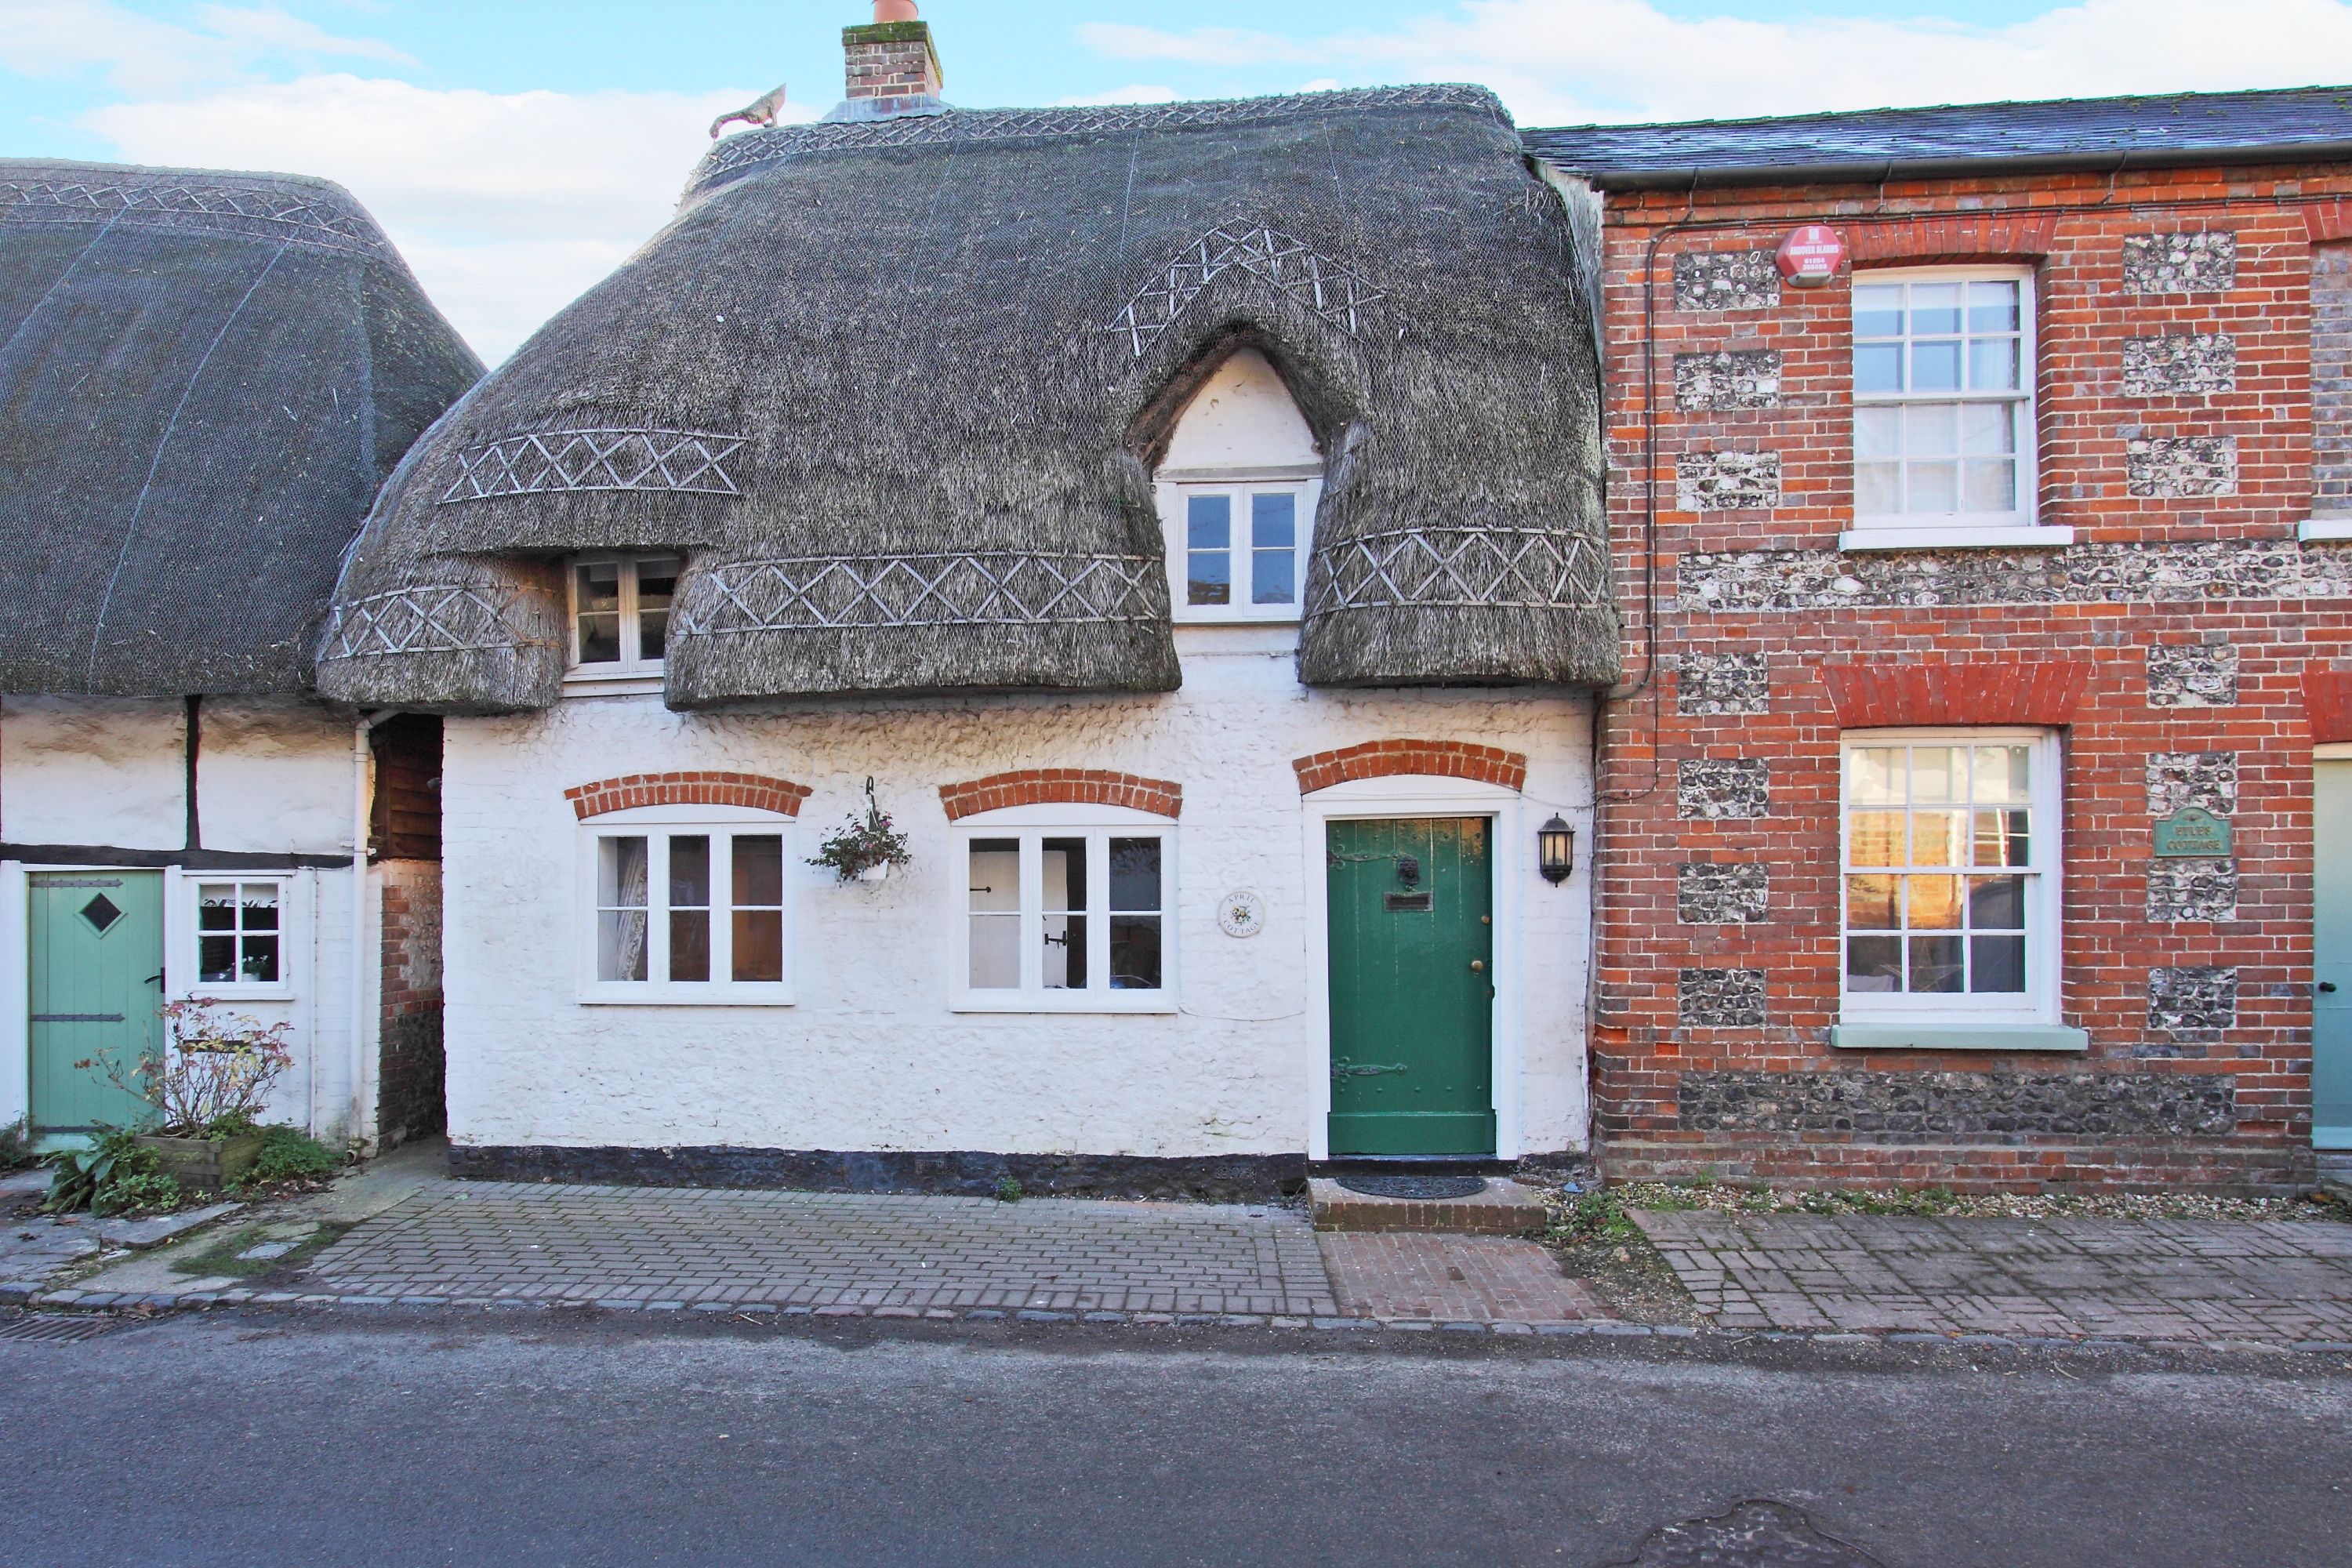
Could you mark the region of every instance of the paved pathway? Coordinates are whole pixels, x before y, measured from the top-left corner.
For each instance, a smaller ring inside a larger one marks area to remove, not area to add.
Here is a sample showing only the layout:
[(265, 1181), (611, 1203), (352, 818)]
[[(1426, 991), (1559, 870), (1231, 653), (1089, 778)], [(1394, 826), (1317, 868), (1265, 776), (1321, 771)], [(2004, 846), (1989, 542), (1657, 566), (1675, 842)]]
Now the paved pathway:
[(1020, 1310), (1335, 1315), (1338, 1309), (1307, 1219), (1286, 1208), (1033, 1199), (1008, 1205), (982, 1199), (748, 1191), (464, 1183), (431, 1189), (363, 1223), (312, 1261), (302, 1286), (319, 1293), (403, 1299), (552, 1300), (656, 1305), (749, 1304), (859, 1311)]
[(2352, 1342), (2352, 1226), (2310, 1222), (1939, 1219), (1640, 1211), (1633, 1215), (1717, 1328), (1891, 1331), (2280, 1342)]
[(1605, 1319), (1610, 1315), (1583, 1283), (1565, 1276), (1556, 1257), (1537, 1242), (1493, 1237), (1342, 1232), (1318, 1237), (1336, 1294), (1347, 1313), (1380, 1319), (1467, 1322), (1557, 1323)]

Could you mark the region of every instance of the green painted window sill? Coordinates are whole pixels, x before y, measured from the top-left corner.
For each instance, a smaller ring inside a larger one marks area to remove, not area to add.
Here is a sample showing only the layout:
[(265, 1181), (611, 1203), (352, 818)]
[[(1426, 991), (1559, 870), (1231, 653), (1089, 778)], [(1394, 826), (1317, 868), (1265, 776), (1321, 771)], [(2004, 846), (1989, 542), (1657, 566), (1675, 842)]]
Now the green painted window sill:
[(2086, 1030), (2071, 1026), (1990, 1024), (1969, 1026), (1918, 1026), (1873, 1023), (1833, 1026), (1831, 1031), (1831, 1046), (1842, 1049), (1980, 1050), (2086, 1053), (2090, 1040)]

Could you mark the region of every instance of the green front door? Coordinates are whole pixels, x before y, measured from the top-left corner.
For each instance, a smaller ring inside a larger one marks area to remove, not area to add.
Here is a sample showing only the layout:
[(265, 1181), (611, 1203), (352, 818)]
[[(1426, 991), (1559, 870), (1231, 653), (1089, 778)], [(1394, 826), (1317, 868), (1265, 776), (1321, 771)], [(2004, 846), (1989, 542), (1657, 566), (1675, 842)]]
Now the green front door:
[(2325, 761), (2315, 763), (2315, 980), (2313, 1091), (2315, 1147), (2325, 1150), (2352, 1150), (2352, 761)]
[(1489, 818), (1412, 819), (1330, 822), (1327, 829), (1329, 947), (1331, 1105), (1328, 1144), (1330, 1154), (1492, 1154), (1496, 1147), (1490, 1041), (1494, 986)]
[(160, 1047), (163, 954), (162, 874), (154, 871), (35, 873), (30, 879), (29, 963), (31, 1121), (37, 1133), (77, 1133), (101, 1122), (124, 1126), (140, 1121), (149, 1110), (143, 1101), (114, 1086), (97, 1068), (76, 1065), (109, 1055), (129, 1068)]

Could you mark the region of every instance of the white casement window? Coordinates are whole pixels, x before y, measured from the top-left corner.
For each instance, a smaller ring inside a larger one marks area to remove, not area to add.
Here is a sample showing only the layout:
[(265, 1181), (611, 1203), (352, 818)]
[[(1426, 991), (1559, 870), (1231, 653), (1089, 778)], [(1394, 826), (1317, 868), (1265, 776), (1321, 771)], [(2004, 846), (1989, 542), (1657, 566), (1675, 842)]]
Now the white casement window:
[(2060, 945), (2055, 883), (2060, 859), (2059, 752), (2055, 736), (2048, 731), (1981, 730), (1941, 732), (1880, 731), (1848, 735), (1843, 741), (1843, 1017), (1847, 1021), (2055, 1022)]
[(570, 662), (573, 678), (622, 677), (659, 674), (665, 657), (673, 596), (684, 563), (679, 556), (671, 554), (589, 556), (574, 560), (570, 573), (571, 629)]
[(288, 930), (292, 903), (286, 877), (204, 873), (184, 873), (179, 884), (193, 905), (190, 988), (202, 994), (285, 994), (290, 990), (292, 952)]
[(798, 861), (793, 823), (747, 807), (644, 807), (595, 819), (583, 826), (581, 915), (584, 1001), (773, 1005), (793, 1001), (793, 926)]
[(1852, 289), (1853, 381), (1854, 405), (1854, 524), (1856, 531), (2028, 527), (2035, 521), (2034, 326), (2032, 273), (2017, 267), (1870, 271), (1858, 275)]
[(1169, 552), (1174, 615), (1179, 621), (1296, 621), (1300, 616), (1316, 481), (1288, 479), (1262, 482), (1171, 483), (1162, 487), (1169, 517)]
[(958, 823), (954, 852), (965, 873), (955, 888), (952, 1001), (959, 1009), (986, 1011), (1168, 1012), (1176, 1010), (1174, 919), (1175, 828), (1163, 817), (1111, 807), (1036, 806), (1009, 808)]

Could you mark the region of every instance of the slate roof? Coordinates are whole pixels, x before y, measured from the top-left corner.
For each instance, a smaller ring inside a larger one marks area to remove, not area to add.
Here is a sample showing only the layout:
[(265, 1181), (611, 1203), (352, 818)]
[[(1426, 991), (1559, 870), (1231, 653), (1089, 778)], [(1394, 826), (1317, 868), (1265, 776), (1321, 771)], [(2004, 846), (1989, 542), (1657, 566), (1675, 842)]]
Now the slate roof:
[(2352, 86), (2240, 92), (2017, 102), (1839, 112), (1756, 120), (1531, 129), (1522, 132), (1525, 145), (1546, 161), (1610, 189), (1758, 182), (1796, 176), (1809, 180), (1868, 179), (2002, 167), (2042, 170), (2352, 157)]

